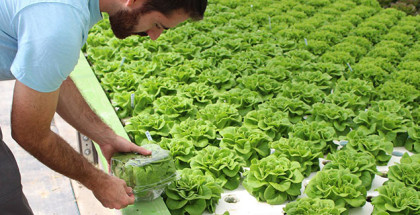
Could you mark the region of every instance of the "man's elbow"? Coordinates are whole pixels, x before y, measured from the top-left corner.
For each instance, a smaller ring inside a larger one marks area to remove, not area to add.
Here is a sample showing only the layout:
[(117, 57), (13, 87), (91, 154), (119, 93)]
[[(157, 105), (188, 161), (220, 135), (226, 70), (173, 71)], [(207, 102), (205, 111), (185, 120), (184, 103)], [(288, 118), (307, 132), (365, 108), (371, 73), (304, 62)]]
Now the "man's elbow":
[(11, 135), (13, 139), (17, 142), (20, 142), (18, 141), (22, 138), (21, 135), (22, 131), (21, 133), (19, 129), (15, 124), (15, 123), (12, 122), (11, 125)]
[(47, 131), (43, 131), (46, 129), (41, 129), (38, 127), (25, 127), (16, 123), (12, 123), (11, 130), (11, 135), (14, 140), (21, 146), (25, 149), (27, 150), (34, 144), (32, 143), (37, 143), (41, 142), (48, 136), (49, 130)]
[(11, 135), (14, 140), (20, 145), (27, 143), (29, 138), (27, 137), (28, 135), (26, 134), (25, 136), (25, 132), (24, 132), (20, 129), (17, 127), (13, 126), (13, 124), (12, 123)]

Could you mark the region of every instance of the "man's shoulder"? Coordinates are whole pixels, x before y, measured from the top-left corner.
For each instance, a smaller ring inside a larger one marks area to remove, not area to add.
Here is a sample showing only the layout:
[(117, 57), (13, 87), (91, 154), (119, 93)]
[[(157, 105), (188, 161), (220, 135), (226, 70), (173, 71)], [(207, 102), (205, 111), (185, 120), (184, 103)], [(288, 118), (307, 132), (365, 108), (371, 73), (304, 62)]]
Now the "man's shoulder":
[[(56, 90), (74, 68), (77, 62), (84, 39), (87, 34), (87, 29), (89, 22), (89, 14), (80, 11), (74, 7), (64, 4), (56, 4), (57, 0), (35, 0), (40, 3), (33, 3), (22, 9), (16, 16), (13, 23), (16, 29), (16, 37), (18, 44), (18, 50), (10, 69), (15, 78), (29, 87), (41, 92), (50, 92)], [(62, 2), (66, 0), (58, 0)]]
[[(67, 22), (65, 21), (75, 22), (78, 20), (86, 26), (89, 24), (90, 14), (88, 3), (88, 0), (19, 0), (23, 2), (17, 4), (16, 10), (11, 23), (14, 26), (19, 26), (18, 22), (19, 22), (23, 16), (27, 19), (32, 19), (41, 20), (44, 18), (51, 21), (58, 20), (63, 23)], [(43, 28), (52, 30), (56, 26), (51, 25), (51, 26), (47, 23)], [(58, 10), (61, 13), (57, 13)]]
[(38, 5), (56, 3), (61, 4), (73, 7), (79, 10), (83, 11), (87, 11), (88, 9), (88, 1), (86, 0), (19, 0), (18, 2), (17, 0), (16, 10), (17, 8), (16, 12), (18, 12), (26, 8), (26, 7)]

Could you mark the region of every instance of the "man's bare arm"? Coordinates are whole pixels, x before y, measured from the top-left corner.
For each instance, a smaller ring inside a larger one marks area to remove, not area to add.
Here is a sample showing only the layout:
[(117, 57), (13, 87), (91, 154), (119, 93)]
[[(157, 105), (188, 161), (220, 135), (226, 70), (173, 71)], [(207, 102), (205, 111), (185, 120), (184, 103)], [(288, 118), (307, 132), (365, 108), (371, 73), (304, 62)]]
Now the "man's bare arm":
[(109, 160), (114, 152), (136, 152), (147, 155), (151, 153), (150, 151), (138, 146), (123, 138), (115, 134), (113, 130), (102, 121), (98, 115), (93, 112), (82, 96), (72, 80), (69, 77), (62, 85), (60, 88), (58, 104), (57, 109), (57, 113), (70, 124), (79, 131), (89, 137), (100, 145), (103, 155)]
[(134, 202), (134, 197), (127, 194), (131, 192), (131, 188), (128, 188), (123, 180), (117, 178), (109, 175), (97, 169), (92, 165), (56, 134), (50, 130), (50, 124), (55, 112), (59, 95), (59, 90), (48, 93), (40, 93), (26, 86), (20, 82), (16, 81), (14, 92), (11, 117), (12, 135), (15, 140), (26, 150), (43, 163), (52, 169), (66, 176), (79, 181), (87, 187), (92, 190), (95, 195), (105, 207), (114, 208), (122, 208)]
[(57, 113), (77, 130), (93, 139), (93, 140), (99, 144), (108, 143), (112, 142), (115, 135), (111, 128), (110, 128), (105, 124), (102, 121), (91, 109), (86, 102), (75, 85), (71, 78), (67, 78), (61, 85), (59, 93), (59, 97), (57, 107)]

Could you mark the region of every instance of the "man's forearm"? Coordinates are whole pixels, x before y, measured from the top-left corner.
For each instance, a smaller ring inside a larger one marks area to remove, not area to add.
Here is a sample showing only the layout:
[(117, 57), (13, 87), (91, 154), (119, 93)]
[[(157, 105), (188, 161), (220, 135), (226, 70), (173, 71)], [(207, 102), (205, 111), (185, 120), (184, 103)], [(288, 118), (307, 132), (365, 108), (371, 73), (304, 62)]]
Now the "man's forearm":
[(76, 129), (89, 137), (99, 144), (107, 143), (112, 142), (115, 136), (114, 132), (110, 129), (90, 107), (80, 93), (73, 81), (69, 78), (61, 85), (57, 109), (57, 113), (65, 120)]
[(30, 140), (28, 139), (24, 142), (19, 143), (23, 148), (47, 166), (56, 171), (70, 178), (77, 180), (90, 189), (94, 189), (95, 186), (100, 186), (97, 184), (101, 181), (95, 179), (106, 177), (107, 174), (96, 168), (91, 164), (58, 135), (51, 131), (41, 139), (34, 138)]

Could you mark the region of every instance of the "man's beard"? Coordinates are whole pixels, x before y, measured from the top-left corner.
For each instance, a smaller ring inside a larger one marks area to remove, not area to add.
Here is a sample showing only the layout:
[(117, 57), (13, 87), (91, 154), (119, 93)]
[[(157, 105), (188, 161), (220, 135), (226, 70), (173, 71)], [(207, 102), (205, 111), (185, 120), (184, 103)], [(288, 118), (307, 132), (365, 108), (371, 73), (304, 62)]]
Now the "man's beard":
[(142, 12), (141, 8), (134, 11), (130, 11), (122, 10), (119, 11), (115, 14), (109, 17), (111, 28), (115, 36), (120, 39), (124, 39), (128, 37), (129, 36), (134, 35), (147, 36), (146, 32), (142, 32), (138, 33), (134, 32), (134, 28), (138, 23), (140, 19)]

